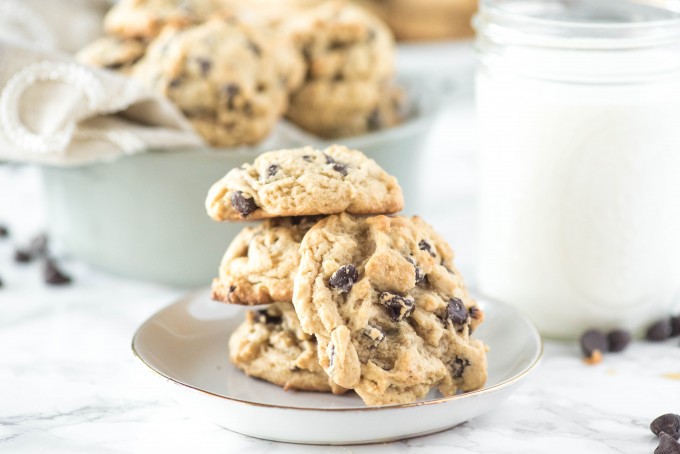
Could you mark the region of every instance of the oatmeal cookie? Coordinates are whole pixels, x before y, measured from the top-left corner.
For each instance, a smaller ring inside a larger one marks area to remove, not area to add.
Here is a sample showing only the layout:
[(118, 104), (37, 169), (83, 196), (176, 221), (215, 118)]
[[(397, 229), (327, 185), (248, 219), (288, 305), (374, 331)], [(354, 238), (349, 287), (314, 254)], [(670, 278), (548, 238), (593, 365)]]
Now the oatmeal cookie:
[(81, 50), (76, 55), (76, 59), (82, 63), (101, 68), (118, 71), (125, 74), (129, 73), (133, 65), (143, 57), (146, 49), (146, 43), (142, 40), (132, 38), (128, 39), (107, 36), (99, 38)]
[(486, 347), (482, 342), (471, 338), (471, 334), (483, 319), (483, 312), (469, 295), (459, 274), (452, 264), (453, 254), (447, 243), (428, 225), (419, 218), (378, 216), (357, 217), (345, 213), (320, 220), (305, 236), (300, 247), (301, 262), (295, 279), (293, 302), (303, 330), (317, 338), (320, 364), (336, 384), (356, 391), (368, 406), (414, 402), (435, 387), (445, 396), (481, 388), (486, 380)]
[(293, 282), (299, 263), (299, 247), (304, 235), (319, 218), (296, 217), (268, 219), (256, 226), (244, 228), (234, 239), (223, 257), (219, 270), (219, 277), (213, 281), (212, 290), (213, 299), (228, 303), (250, 305), (267, 304), (279, 301), (291, 301), (293, 293)]
[(299, 322), (292, 305), (288, 303), (277, 303), (263, 310), (247, 312), (246, 319), (232, 334), (229, 341), (229, 357), (233, 364), (250, 376), (257, 377), (282, 387), (287, 390), (293, 389), (297, 390), (342, 393), (346, 390), (330, 381), (318, 362), (316, 342), (313, 337), (300, 330)]
[(375, 162), (357, 150), (352, 150), (340, 145), (333, 145), (321, 151), (311, 147), (267, 152), (257, 157), (254, 162), (232, 170), (210, 188), (206, 202), (207, 213), (215, 220), (254, 220), (274, 217), (319, 215), (346, 212), (358, 214), (393, 213), (403, 209), (403, 195), (395, 177), (389, 175)]

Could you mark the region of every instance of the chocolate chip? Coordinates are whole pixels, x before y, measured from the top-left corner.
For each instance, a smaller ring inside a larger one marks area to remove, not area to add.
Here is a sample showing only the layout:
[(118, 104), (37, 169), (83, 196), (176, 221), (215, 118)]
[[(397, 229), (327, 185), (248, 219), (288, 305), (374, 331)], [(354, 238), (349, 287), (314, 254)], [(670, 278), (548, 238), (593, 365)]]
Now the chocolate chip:
[(210, 71), (212, 66), (212, 62), (210, 60), (203, 58), (197, 58), (197, 62), (199, 66), (200, 70), (202, 76), (206, 76)]
[(452, 365), (452, 372), (453, 378), (457, 379), (461, 379), (466, 369), (470, 364), (470, 361), (466, 358), (456, 357)]
[(660, 416), (653, 420), (649, 427), (654, 434), (660, 435), (662, 431), (676, 439), (680, 438), (680, 415), (676, 414), (669, 413)]
[(344, 76), (342, 72), (339, 71), (334, 75), (332, 80), (335, 82), (339, 82), (344, 80)]
[(333, 41), (329, 43), (328, 48), (330, 50), (341, 50), (347, 47), (349, 43), (338, 41)]
[(9, 236), (9, 230), (6, 226), (2, 225), (0, 225), (0, 238), (4, 238)]
[(242, 218), (246, 218), (248, 216), (253, 212), (259, 208), (255, 202), (254, 198), (246, 196), (242, 191), (237, 191), (232, 194), (231, 199), (231, 203), (233, 208), (240, 214)]
[(342, 266), (332, 274), (329, 280), (329, 285), (333, 288), (338, 289), (340, 293), (346, 293), (350, 291), (353, 286), (359, 279), (358, 272), (353, 264), (349, 264)]
[(428, 252), (432, 257), (436, 257), (436, 253), (433, 251), (431, 246), (427, 241), (423, 240), (421, 240), (418, 244), (420, 250), (422, 250)]
[(447, 315), (450, 320), (455, 324), (459, 325), (463, 325), (467, 321), (468, 317), (468, 312), (462, 300), (456, 298), (452, 298), (448, 301), (447, 308)]
[(413, 265), (415, 273), (415, 282), (416, 284), (420, 283), (424, 281), (426, 277), (421, 268), (415, 264), (414, 260), (408, 257), (405, 257), (407, 261)]
[(309, 155), (303, 155), (302, 158), (304, 160), (307, 162), (313, 162), (313, 157)]
[(283, 320), (281, 316), (271, 315), (267, 309), (262, 309), (257, 311), (257, 322), (265, 324), (273, 324), (277, 325), (282, 323)]
[(234, 103), (236, 96), (238, 96), (240, 92), (240, 86), (233, 83), (230, 83), (222, 87), (227, 99), (227, 106), (229, 110), (235, 110), (235, 103)]
[(368, 325), (363, 332), (364, 335), (371, 339), (372, 343), (372, 347), (377, 346), (384, 338), (385, 334), (381, 327), (372, 325)]
[(330, 156), (324, 153), (324, 154), (326, 161), (327, 164), (332, 164), (337, 162)]
[(680, 454), (680, 444), (671, 436), (664, 432), (660, 434), (659, 444), (655, 450), (653, 454)]
[(268, 177), (272, 177), (276, 175), (276, 174), (280, 168), (280, 166), (276, 164), (273, 164), (269, 166), (267, 170), (267, 175)]
[(376, 108), (371, 112), (367, 118), (367, 127), (369, 131), (373, 131), (381, 129), (383, 126), (383, 121), (382, 116), (380, 111)]
[(628, 331), (620, 329), (616, 329), (618, 330), (613, 330), (607, 334), (608, 352), (621, 352), (627, 347), (631, 340), (631, 335)]
[(671, 320), (671, 325), (672, 329), (671, 332), (670, 337), (675, 337), (679, 335), (680, 335), (680, 315), (676, 315), (678, 316), (672, 316), (670, 322)]
[(398, 322), (410, 316), (413, 312), (415, 308), (415, 303), (412, 297), (404, 297), (387, 292), (383, 292), (380, 296), (380, 303), (386, 307), (390, 316), (393, 321)]
[(49, 258), (46, 258), (43, 265), (43, 277), (45, 282), (49, 285), (65, 285), (71, 283), (71, 278), (60, 270), (55, 261)]
[(671, 322), (669, 318), (665, 318), (658, 321), (654, 323), (648, 328), (645, 336), (647, 340), (656, 342), (665, 340), (671, 335), (672, 331), (672, 327)]
[(348, 173), (346, 164), (340, 163), (336, 161), (330, 156), (326, 154), (324, 154), (326, 161), (327, 164), (332, 164), (332, 168), (344, 176), (347, 176)]
[(580, 344), (583, 354), (586, 358), (598, 363), (601, 358), (602, 353), (607, 351), (607, 339), (605, 335), (602, 331), (595, 329), (589, 329), (581, 337)]
[(24, 249), (17, 249), (14, 254), (14, 258), (15, 262), (20, 263), (26, 263), (30, 262), (34, 259), (33, 258), (32, 254), (28, 251)]
[(468, 311), (471, 318), (476, 320), (480, 318), (482, 313), (480, 309), (476, 306), (471, 306)]
[(174, 78), (176, 79), (172, 79), (169, 84), (169, 88), (178, 88), (182, 83), (182, 82), (181, 78)]
[(255, 42), (248, 40), (247, 42), (247, 46), (256, 56), (260, 57), (262, 53), (260, 46), (255, 43)]

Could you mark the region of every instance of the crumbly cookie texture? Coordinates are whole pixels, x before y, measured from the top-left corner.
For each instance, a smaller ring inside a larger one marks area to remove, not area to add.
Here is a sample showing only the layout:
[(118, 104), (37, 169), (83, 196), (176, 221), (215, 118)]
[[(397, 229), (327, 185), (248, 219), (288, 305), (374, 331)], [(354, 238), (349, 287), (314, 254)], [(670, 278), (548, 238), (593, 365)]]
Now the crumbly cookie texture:
[(206, 20), (209, 16), (219, 11), (223, 8), (222, 0), (121, 0), (110, 9), (104, 19), (104, 28), (108, 34), (128, 38), (152, 38), (159, 34), (165, 25), (182, 26), (199, 23)]
[(280, 386), (287, 390), (297, 390), (342, 393), (346, 390), (332, 382), (320, 366), (318, 360), (316, 343), (313, 337), (302, 331), (292, 303), (277, 303), (263, 310), (247, 312), (246, 319), (232, 334), (229, 341), (229, 357), (233, 364), (250, 376), (260, 378)]
[(270, 40), (256, 29), (233, 18), (214, 18), (198, 26), (181, 29), (167, 29), (149, 46), (146, 56), (135, 66), (133, 75), (148, 86), (167, 97), (179, 107), (198, 132), (212, 145), (226, 147), (256, 143), (266, 137), (283, 112), (287, 103), (287, 82), (283, 80), (274, 54), (275, 48)]
[(304, 235), (319, 218), (295, 217), (297, 218), (278, 218), (266, 220), (261, 224), (251, 227), (245, 227), (234, 239), (223, 257), (219, 270), (219, 278), (214, 279), (212, 287), (213, 299), (228, 303), (250, 305), (268, 304), (278, 301), (291, 301), (293, 294), (293, 282), (299, 263), (299, 247)]
[(394, 74), (394, 40), (388, 27), (379, 19), (365, 10), (344, 2), (331, 1), (297, 14), (282, 25), (282, 29), (288, 34), (307, 62), (307, 80), (345, 81), (361, 79), (386, 81)]
[(379, 130), (399, 124), (406, 117), (406, 102), (404, 90), (391, 84), (377, 88), (374, 82), (369, 81), (347, 82), (334, 82), (316, 81), (305, 83), (303, 87), (292, 95), (289, 108), (286, 114), (291, 121), (302, 128), (320, 137), (327, 138), (348, 137)]
[(300, 247), (301, 262), (295, 279), (293, 302), (304, 332), (316, 335), (320, 364), (336, 384), (356, 391), (368, 406), (412, 402), (424, 396), (435, 386), (445, 396), (482, 388), (487, 378), (485, 344), (469, 337), (483, 319), (483, 313), (467, 292), (462, 279), (452, 262), (453, 254), (447, 243), (428, 225), (419, 218), (378, 216), (357, 217), (345, 213), (320, 220), (305, 236)]
[(143, 40), (128, 38), (129, 39), (108, 36), (104, 36), (96, 40), (81, 50), (76, 55), (76, 59), (82, 63), (101, 68), (118, 71), (125, 74), (129, 73), (133, 65), (143, 57), (146, 49), (146, 44)]
[(206, 202), (207, 213), (215, 220), (252, 220), (286, 216), (301, 216), (320, 215), (344, 212), (360, 214), (393, 213), (403, 209), (403, 195), (395, 177), (389, 175), (374, 161), (368, 158), (362, 152), (334, 144), (324, 150), (316, 150), (311, 147), (267, 152), (256, 158), (254, 162), (232, 170), (210, 188)]

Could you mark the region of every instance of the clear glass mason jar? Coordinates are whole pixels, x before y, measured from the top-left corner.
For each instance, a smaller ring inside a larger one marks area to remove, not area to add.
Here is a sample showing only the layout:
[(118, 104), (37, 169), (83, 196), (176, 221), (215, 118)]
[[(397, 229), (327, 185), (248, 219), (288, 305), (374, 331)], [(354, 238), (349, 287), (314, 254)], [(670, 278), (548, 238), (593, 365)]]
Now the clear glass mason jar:
[(482, 0), (475, 22), (477, 33), (477, 92), (480, 180), (478, 282), (480, 293), (522, 308), (546, 336), (573, 338), (589, 327), (624, 327), (638, 332), (652, 321), (672, 312), (680, 298), (680, 5), (671, 1), (593, 0)]

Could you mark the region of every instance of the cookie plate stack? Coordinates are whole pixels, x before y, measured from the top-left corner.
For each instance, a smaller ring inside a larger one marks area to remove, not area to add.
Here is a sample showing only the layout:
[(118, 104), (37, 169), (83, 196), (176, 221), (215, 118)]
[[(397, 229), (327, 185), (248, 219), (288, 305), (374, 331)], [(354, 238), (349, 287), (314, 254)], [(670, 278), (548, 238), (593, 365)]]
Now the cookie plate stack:
[(403, 195), (396, 179), (359, 151), (336, 145), (323, 150), (304, 148), (268, 152), (232, 171), (211, 187), (206, 202), (208, 214), (216, 221), (265, 220), (260, 225), (245, 227), (228, 248), (213, 284), (213, 298), (224, 303), (269, 306), (248, 312), (245, 320), (229, 339), (230, 361), (249, 375), (289, 389), (341, 393), (353, 389), (368, 406), (407, 403), (423, 398), (434, 388), (446, 396), (482, 388), (486, 380), (486, 346), (470, 336), (483, 320), (483, 312), (469, 295), (460, 274), (453, 265), (453, 253), (447, 242), (420, 218), (391, 215), (403, 209)]

